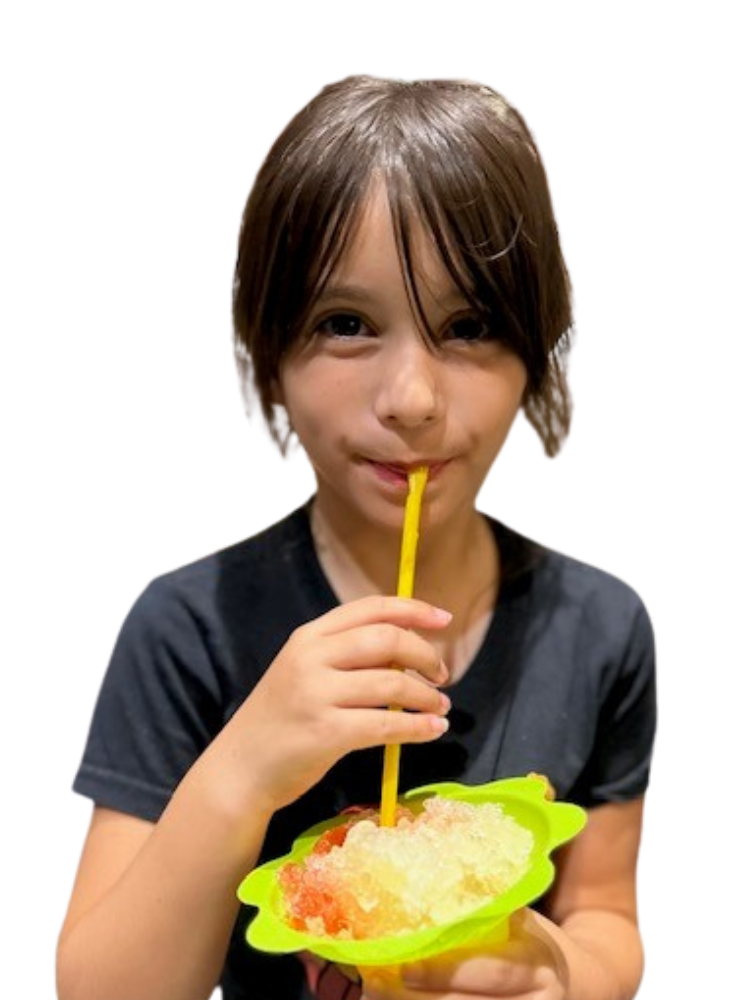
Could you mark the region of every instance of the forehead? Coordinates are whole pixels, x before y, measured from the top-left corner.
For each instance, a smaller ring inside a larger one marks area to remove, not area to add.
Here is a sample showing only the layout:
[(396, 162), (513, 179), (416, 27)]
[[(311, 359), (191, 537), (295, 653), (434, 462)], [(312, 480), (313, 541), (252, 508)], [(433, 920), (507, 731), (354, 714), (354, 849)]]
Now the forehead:
[(356, 296), (359, 290), (364, 290), (369, 286), (392, 286), (397, 282), (407, 288), (415, 290), (420, 298), (426, 297), (442, 303), (464, 298), (450, 274), (438, 250), (434, 234), (424, 225), (414, 208), (409, 209), (407, 215), (407, 230), (399, 232), (385, 182), (378, 178), (373, 181), (355, 217), (347, 244), (322, 292), (324, 298), (345, 288)]

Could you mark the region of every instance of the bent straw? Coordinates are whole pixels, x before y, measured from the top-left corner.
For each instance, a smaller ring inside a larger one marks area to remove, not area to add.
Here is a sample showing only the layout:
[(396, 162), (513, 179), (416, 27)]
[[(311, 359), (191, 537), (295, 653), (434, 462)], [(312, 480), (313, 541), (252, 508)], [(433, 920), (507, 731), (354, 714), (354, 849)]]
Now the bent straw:
[[(397, 588), (397, 597), (409, 597), (413, 595), (416, 558), (422, 497), (428, 477), (428, 468), (421, 466), (408, 473), (408, 492), (404, 516)], [(389, 744), (385, 746), (381, 796), (380, 824), (384, 827), (391, 827), (395, 825), (395, 820), (400, 754), (400, 744)]]

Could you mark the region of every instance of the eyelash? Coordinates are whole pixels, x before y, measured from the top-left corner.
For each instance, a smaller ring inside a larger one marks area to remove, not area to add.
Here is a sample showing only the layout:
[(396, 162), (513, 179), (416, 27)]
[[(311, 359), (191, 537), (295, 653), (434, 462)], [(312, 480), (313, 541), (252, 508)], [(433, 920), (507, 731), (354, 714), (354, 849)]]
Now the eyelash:
[[(485, 342), (491, 338), (491, 332), (486, 322), (478, 314), (465, 314), (454, 317), (444, 325), (435, 342), (442, 343), (451, 340), (467, 343)], [(317, 323), (314, 333), (340, 340), (350, 340), (363, 336), (373, 336), (372, 328), (363, 318), (356, 314), (342, 311), (331, 314)], [(449, 336), (451, 330), (455, 331), (467, 326), (474, 328), (474, 336)], [(334, 328), (343, 322), (349, 327), (345, 332)]]
[[(361, 317), (354, 313), (342, 312), (337, 312), (326, 317), (317, 323), (315, 329), (315, 333), (341, 340), (352, 339), (356, 336), (362, 335), (362, 328), (370, 330), (368, 325)], [(345, 333), (332, 329), (326, 330), (326, 327), (331, 327), (334, 323), (343, 321), (350, 323), (354, 322), (358, 328), (356, 331), (350, 331)]]

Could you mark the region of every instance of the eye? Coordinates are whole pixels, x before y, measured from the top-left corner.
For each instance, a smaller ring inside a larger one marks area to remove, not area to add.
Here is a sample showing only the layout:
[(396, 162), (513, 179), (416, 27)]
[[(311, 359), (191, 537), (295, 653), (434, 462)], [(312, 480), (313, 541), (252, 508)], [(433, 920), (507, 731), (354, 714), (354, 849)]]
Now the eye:
[(484, 341), (490, 338), (490, 330), (488, 324), (478, 315), (470, 314), (457, 317), (450, 322), (445, 328), (443, 335), (443, 340), (454, 340), (466, 342)]
[(318, 324), (316, 328), (316, 333), (329, 337), (345, 339), (368, 335), (370, 331), (365, 322), (357, 314), (343, 313), (337, 313), (329, 316)]

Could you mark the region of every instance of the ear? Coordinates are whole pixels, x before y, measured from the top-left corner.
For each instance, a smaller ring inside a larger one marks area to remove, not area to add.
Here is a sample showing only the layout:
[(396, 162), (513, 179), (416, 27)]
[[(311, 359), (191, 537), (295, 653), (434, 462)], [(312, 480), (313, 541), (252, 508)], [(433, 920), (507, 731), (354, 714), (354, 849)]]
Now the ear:
[(565, 361), (551, 360), (539, 390), (534, 393), (529, 392), (521, 405), (521, 418), (536, 439), (545, 462), (556, 462), (568, 446), (572, 435), (576, 409), (576, 399), (570, 375), (573, 359), (569, 358)]
[(259, 428), (269, 446), (284, 464), (291, 462), (300, 454), (300, 448), (294, 430), (287, 416), (278, 387), (270, 387), (264, 392), (258, 383), (255, 368), (244, 350), (231, 342), (232, 365), (242, 412), (248, 427), (252, 427), (257, 419)]

